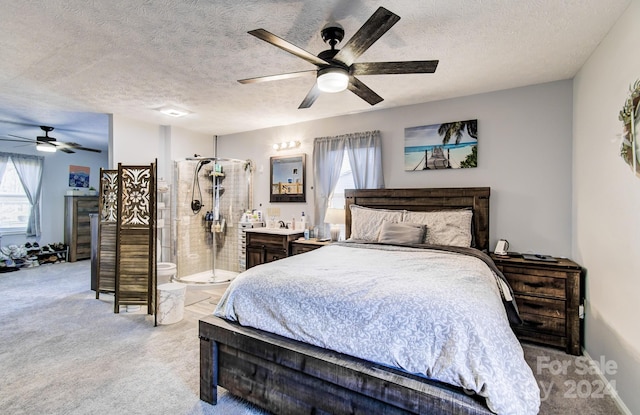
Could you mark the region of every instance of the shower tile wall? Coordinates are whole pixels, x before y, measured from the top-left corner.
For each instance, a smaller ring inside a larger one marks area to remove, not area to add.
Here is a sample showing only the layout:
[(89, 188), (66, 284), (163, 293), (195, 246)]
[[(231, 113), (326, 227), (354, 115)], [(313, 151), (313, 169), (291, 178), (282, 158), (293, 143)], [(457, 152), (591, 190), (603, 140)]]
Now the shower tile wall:
[(243, 162), (220, 161), (225, 176), (221, 183), (224, 189), (219, 199), (220, 215), (227, 222), (224, 232), (216, 233), (206, 226), (204, 219), (206, 212), (214, 210), (214, 180), (210, 173), (215, 165), (211, 163), (203, 166), (199, 173), (199, 179), (202, 197), (199, 196), (196, 184), (194, 197), (202, 202), (204, 207), (195, 215), (191, 209), (193, 178), (197, 161), (177, 161), (175, 165), (174, 185), (177, 189), (174, 193), (175, 201), (175, 257), (174, 261), (177, 265), (177, 273), (180, 278), (210, 270), (214, 267), (213, 248), (215, 242), (215, 269), (239, 272), (239, 255), (238, 226), (242, 213), (249, 208), (250, 180), (249, 168), (245, 170)]

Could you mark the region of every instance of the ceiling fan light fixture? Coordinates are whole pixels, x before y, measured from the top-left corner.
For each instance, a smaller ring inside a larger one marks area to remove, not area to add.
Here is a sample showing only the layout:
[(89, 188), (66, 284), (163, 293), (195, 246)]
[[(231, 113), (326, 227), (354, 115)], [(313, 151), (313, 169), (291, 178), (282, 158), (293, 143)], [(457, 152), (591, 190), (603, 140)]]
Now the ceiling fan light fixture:
[(56, 152), (56, 147), (50, 144), (44, 143), (40, 143), (36, 144), (36, 150), (40, 151), (45, 152), (53, 153)]
[(322, 92), (333, 93), (344, 91), (347, 87), (349, 83), (349, 79), (348, 70), (341, 68), (331, 67), (329, 68), (318, 70), (317, 83), (318, 87)]

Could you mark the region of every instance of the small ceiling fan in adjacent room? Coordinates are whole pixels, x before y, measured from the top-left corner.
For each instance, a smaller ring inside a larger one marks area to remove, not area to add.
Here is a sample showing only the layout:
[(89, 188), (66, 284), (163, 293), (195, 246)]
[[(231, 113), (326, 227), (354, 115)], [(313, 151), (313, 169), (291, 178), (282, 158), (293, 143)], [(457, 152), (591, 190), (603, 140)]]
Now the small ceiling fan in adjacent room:
[(263, 29), (252, 30), (248, 33), (307, 61), (317, 66), (317, 69), (244, 79), (237, 81), (244, 84), (312, 76), (316, 76), (316, 82), (298, 108), (309, 108), (319, 96), (321, 92), (338, 92), (348, 89), (372, 106), (384, 100), (355, 76), (362, 75), (434, 73), (438, 64), (439, 60), (388, 62), (376, 62), (356, 63), (355, 60), (360, 56), (395, 24), (400, 20), (399, 16), (380, 6), (374, 13), (341, 49), (336, 49), (336, 45), (341, 42), (344, 37), (344, 29), (338, 23), (331, 23), (326, 25), (321, 32), (323, 40), (332, 48), (321, 52), (316, 56)]
[(44, 136), (39, 135), (34, 139), (19, 136), (11, 134), (7, 134), (7, 136), (12, 138), (0, 138), (0, 141), (8, 141), (22, 143), (27, 145), (34, 144), (37, 150), (47, 152), (55, 152), (59, 150), (66, 153), (74, 153), (79, 150), (101, 153), (101, 150), (82, 146), (80, 144), (72, 142), (66, 142), (58, 141), (56, 138), (49, 136), (49, 133), (54, 130), (54, 127), (46, 126), (40, 126), (40, 129), (44, 132)]

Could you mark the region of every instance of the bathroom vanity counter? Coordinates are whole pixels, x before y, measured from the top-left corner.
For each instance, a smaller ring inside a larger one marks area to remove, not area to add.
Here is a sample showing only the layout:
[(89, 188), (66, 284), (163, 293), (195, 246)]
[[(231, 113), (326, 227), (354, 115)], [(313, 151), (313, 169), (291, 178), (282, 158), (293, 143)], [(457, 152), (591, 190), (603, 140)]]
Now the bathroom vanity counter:
[(303, 231), (283, 228), (249, 228), (245, 230), (246, 234), (246, 251), (247, 269), (257, 265), (277, 260), (291, 255), (291, 242), (297, 239), (303, 235)]
[(244, 231), (248, 233), (252, 232), (266, 234), (283, 235), (298, 235), (303, 234), (303, 230), (297, 230), (285, 228), (275, 228), (259, 227), (257, 228), (248, 228)]

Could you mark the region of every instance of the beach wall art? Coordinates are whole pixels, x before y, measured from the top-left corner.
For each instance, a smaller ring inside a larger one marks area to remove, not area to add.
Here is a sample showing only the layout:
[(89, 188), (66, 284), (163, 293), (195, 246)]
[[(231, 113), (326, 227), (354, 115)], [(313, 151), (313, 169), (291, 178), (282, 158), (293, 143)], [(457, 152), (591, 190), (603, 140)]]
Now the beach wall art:
[(410, 171), (444, 169), (472, 168), (477, 167), (478, 132), (477, 119), (452, 122), (405, 128), (404, 159), (405, 171)]
[(71, 165), (69, 167), (69, 187), (82, 188), (89, 188), (90, 167)]

